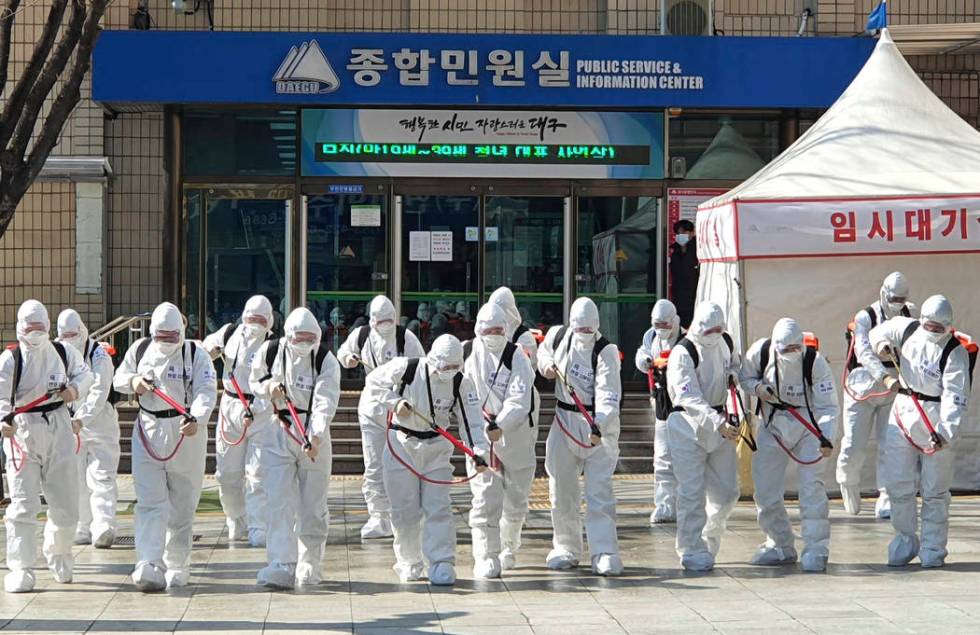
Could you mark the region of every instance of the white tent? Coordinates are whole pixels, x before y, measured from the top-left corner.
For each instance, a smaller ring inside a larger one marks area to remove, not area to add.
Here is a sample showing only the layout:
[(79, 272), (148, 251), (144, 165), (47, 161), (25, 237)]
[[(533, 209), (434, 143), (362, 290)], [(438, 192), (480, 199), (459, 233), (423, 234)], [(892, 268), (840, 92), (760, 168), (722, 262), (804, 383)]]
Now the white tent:
[[(699, 298), (717, 302), (727, 311), (730, 329), (743, 349), (755, 339), (768, 336), (773, 323), (782, 316), (792, 316), (820, 338), (821, 347), (840, 377), (845, 353), (843, 334), (854, 313), (876, 300), (882, 278), (894, 269), (908, 275), (914, 301), (941, 292), (952, 300), (956, 329), (980, 337), (980, 299), (974, 277), (980, 270), (980, 133), (962, 120), (922, 83), (884, 30), (872, 55), (848, 88), (819, 121), (770, 164), (735, 189), (700, 206), (697, 219), (699, 256), (702, 261)], [(977, 425), (979, 398), (972, 400), (969, 418), (957, 447), (956, 488), (980, 489), (980, 429)], [(865, 488), (873, 486), (873, 460), (865, 462)], [(835, 488), (830, 469), (827, 487)]]
[(755, 150), (751, 148), (744, 138), (732, 125), (729, 121), (723, 121), (719, 130), (708, 147), (691, 169), (687, 171), (686, 179), (746, 179), (764, 166), (764, 162)]

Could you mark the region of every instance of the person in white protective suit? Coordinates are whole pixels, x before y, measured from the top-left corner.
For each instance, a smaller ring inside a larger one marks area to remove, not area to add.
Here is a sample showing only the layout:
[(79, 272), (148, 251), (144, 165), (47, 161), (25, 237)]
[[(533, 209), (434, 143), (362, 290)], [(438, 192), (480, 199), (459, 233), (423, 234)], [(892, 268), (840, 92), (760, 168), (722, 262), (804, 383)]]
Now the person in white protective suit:
[[(50, 341), (50, 323), (46, 307), (36, 300), (28, 300), (21, 305), (17, 314), (17, 346), (3, 351), (0, 357), (0, 428), (3, 437), (8, 490), (11, 501), (5, 512), (7, 574), (4, 578), (4, 590), (9, 593), (30, 592), (35, 584), (36, 543), (42, 492), (48, 505), (43, 535), (43, 554), (56, 582), (69, 584), (73, 578), (73, 558), (71, 548), (78, 518), (77, 462), (74, 453), (76, 439), (73, 433), (80, 432), (83, 420), (70, 418), (66, 405), (88, 391), (92, 380), (90, 371), (79, 352), (72, 347)], [(13, 412), (47, 394), (48, 398), (37, 404), (28, 411), (15, 416)]]
[[(257, 399), (250, 387), (250, 370), (258, 349), (268, 338), (273, 322), (272, 304), (265, 296), (255, 295), (246, 302), (240, 325), (227, 324), (204, 339), (203, 345), (213, 359), (223, 358), (223, 394), (219, 407), (219, 419), (216, 437), (216, 476), (221, 504), (225, 514), (229, 541), (247, 540), (254, 547), (264, 547), (266, 543), (266, 496), (261, 469), (261, 454), (273, 431), (271, 403), (264, 399)], [(237, 394), (232, 377), (236, 380), (243, 394)]]
[[(521, 346), (531, 363), (533, 369), (537, 370), (537, 354), (538, 344), (534, 336), (526, 326), (516, 303), (512, 291), (507, 287), (499, 287), (488, 297), (488, 303), (495, 304), (503, 308), (507, 322), (507, 336), (510, 341)], [(537, 417), (536, 409), (533, 416)]]
[[(662, 298), (656, 302), (651, 311), (651, 328), (647, 330), (635, 355), (635, 366), (644, 376), (653, 371), (655, 363), (662, 353), (669, 352), (681, 337), (680, 320), (673, 302)], [(667, 446), (667, 426), (666, 417), (661, 418), (655, 414), (654, 461), (654, 479), (655, 483), (654, 496), (655, 509), (650, 518), (650, 524), (670, 523), (676, 521), (675, 494), (676, 483), (671, 464), (669, 450)], [(654, 388), (655, 393), (659, 391), (666, 391), (666, 385), (657, 384)], [(664, 394), (659, 398), (662, 403), (669, 403)]]
[[(849, 372), (842, 388), (844, 392), (842, 416), (843, 432), (837, 463), (836, 479), (839, 484), (845, 510), (854, 516), (861, 512), (860, 484), (868, 443), (873, 433), (877, 444), (876, 479), (879, 492), (874, 511), (878, 518), (888, 518), (890, 514), (889, 498), (883, 484), (885, 454), (884, 449), (889, 416), (895, 395), (887, 389), (862, 366), (860, 360), (870, 353), (868, 334), (872, 328), (896, 316), (915, 317), (915, 307), (907, 301), (910, 292), (908, 282), (901, 272), (893, 272), (884, 279), (877, 301), (855, 314), (851, 345), (853, 349), (847, 360)], [(897, 370), (884, 363), (889, 376), (897, 378)]]
[[(826, 464), (821, 460), (830, 457), (838, 410), (837, 395), (830, 365), (816, 349), (805, 345), (803, 332), (795, 320), (783, 317), (774, 326), (771, 338), (758, 340), (747, 351), (740, 373), (741, 386), (762, 401), (761, 422), (756, 435), (757, 450), (752, 459), (752, 472), (759, 523), (767, 539), (750, 561), (755, 565), (776, 565), (797, 561), (793, 530), (784, 505), (786, 467), (792, 457), (798, 468), (799, 506), (804, 547), (800, 565), (804, 571), (819, 572), (825, 571), (829, 555), (830, 529), (828, 499), (824, 482)], [(796, 418), (794, 412), (810, 424), (812, 429)]]
[[(425, 354), (421, 344), (415, 334), (396, 324), (396, 313), (393, 303), (386, 297), (378, 294), (369, 305), (369, 324), (353, 330), (337, 353), (341, 365), (347, 368), (354, 368), (359, 364), (363, 365), (367, 373), (397, 357), (419, 358)], [(360, 531), (362, 539), (384, 538), (392, 536), (391, 521), (391, 505), (384, 487), (383, 470), (383, 456), (385, 444), (387, 411), (383, 403), (373, 399), (370, 391), (362, 390), (358, 406), (358, 417), (360, 425), (364, 466), (362, 491), (370, 516)]]
[[(553, 530), (553, 547), (546, 560), (550, 569), (566, 569), (577, 566), (583, 549), (582, 536), (580, 477), (584, 471), (586, 510), (585, 526), (593, 573), (612, 577), (622, 573), (623, 567), (619, 552), (616, 525), (616, 506), (612, 478), (619, 457), (620, 409), (621, 396), (620, 361), (618, 348), (599, 333), (599, 311), (591, 299), (583, 297), (576, 300), (571, 307), (568, 327), (557, 326), (550, 328), (538, 352), (538, 367), (544, 377), (557, 380), (555, 384), (556, 408), (555, 419), (547, 437), (545, 466), (549, 477)], [(579, 404), (570, 390), (575, 391)], [(587, 416), (594, 421), (590, 426)]]
[(74, 419), (82, 423), (78, 445), (79, 517), (73, 543), (80, 545), (91, 544), (100, 549), (111, 548), (117, 529), (116, 517), (117, 489), (116, 479), (120, 454), (120, 431), (117, 412), (112, 404), (108, 403), (114, 372), (112, 359), (99, 343), (89, 337), (89, 332), (78, 313), (72, 309), (66, 309), (59, 314), (57, 325), (59, 342), (71, 346), (82, 355), (83, 360), (92, 372), (92, 382), (88, 391), (82, 393), (77, 401), (69, 405)]
[(396, 559), (394, 569), (402, 582), (421, 580), (425, 564), (428, 578), (433, 585), (453, 585), (456, 579), (455, 564), (456, 533), (450, 498), (453, 444), (431, 428), (429, 421), (445, 429), (450, 428), (451, 418), (456, 420), (457, 437), (481, 458), (482, 464), (473, 469), (483, 472), (489, 449), (483, 427), (479, 401), (471, 380), (462, 375), (463, 357), (462, 345), (453, 335), (437, 337), (425, 359), (397, 358), (377, 368), (368, 375), (366, 389), (392, 413), (383, 460), (385, 487), (392, 505), (393, 546)]
[(720, 306), (710, 302), (702, 302), (696, 307), (690, 329), (672, 350), (667, 365), (668, 393), (674, 407), (668, 418), (668, 444), (676, 481), (677, 513), (676, 549), (682, 566), (688, 570), (707, 571), (712, 569), (728, 519), (738, 500), (739, 490), (735, 442), (739, 434), (738, 429), (729, 424), (724, 413), (730, 382), (737, 377), (740, 361), (724, 328), (724, 316)]
[(479, 398), (487, 437), (491, 442), (491, 456), (500, 462), (500, 473), (487, 472), (475, 476), (470, 482), (473, 500), (469, 518), (472, 535), (474, 566), (473, 575), (477, 578), (499, 578), (502, 569), (513, 569), (516, 565), (516, 554), (521, 544), (521, 533), (528, 508), (528, 498), (536, 467), (535, 449), (537, 430), (530, 416), (535, 371), (519, 346), (507, 340), (505, 312), (497, 304), (487, 303), (478, 312), (475, 328), (476, 338), (469, 346), (470, 350), (464, 365), (465, 375), (472, 380)]
[[(194, 342), (185, 340), (183, 317), (175, 305), (164, 302), (152, 312), (149, 338), (140, 339), (130, 347), (114, 377), (114, 387), (119, 393), (138, 395), (139, 409), (132, 439), (132, 470), (137, 501), (135, 507), (135, 545), (137, 563), (131, 577), (138, 590), (148, 592), (183, 586), (189, 582), (193, 520), (200, 497), (207, 451), (207, 424), (216, 402), (216, 373), (209, 355)], [(154, 392), (154, 386), (188, 411), (189, 419)]]
[[(945, 296), (935, 295), (923, 302), (919, 319), (896, 317), (872, 329), (869, 335), (870, 349), (860, 361), (879, 382), (898, 393), (893, 404), (885, 445), (884, 484), (891, 502), (891, 521), (896, 534), (888, 549), (888, 566), (905, 566), (918, 556), (923, 568), (944, 566), (947, 550), (949, 504), (954, 462), (954, 448), (962, 421), (967, 411), (971, 380), (968, 354), (952, 331), (953, 308)], [(881, 360), (893, 361), (897, 355), (901, 372), (897, 378), (888, 373)], [(918, 535), (917, 490), (922, 498), (921, 521), (921, 542)]]
[[(285, 338), (264, 343), (252, 362), (251, 386), (257, 396), (271, 401), (280, 422), (264, 450), (262, 468), (266, 486), (268, 518), (267, 543), (267, 566), (258, 572), (257, 583), (277, 590), (316, 585), (321, 581), (322, 561), (329, 526), (328, 491), (332, 462), (332, 452), (329, 425), (335, 416), (340, 394), (340, 368), (337, 360), (321, 340), (321, 330), (314, 315), (307, 308), (297, 308), (285, 319)], [(300, 421), (293, 420), (289, 407), (291, 402)]]

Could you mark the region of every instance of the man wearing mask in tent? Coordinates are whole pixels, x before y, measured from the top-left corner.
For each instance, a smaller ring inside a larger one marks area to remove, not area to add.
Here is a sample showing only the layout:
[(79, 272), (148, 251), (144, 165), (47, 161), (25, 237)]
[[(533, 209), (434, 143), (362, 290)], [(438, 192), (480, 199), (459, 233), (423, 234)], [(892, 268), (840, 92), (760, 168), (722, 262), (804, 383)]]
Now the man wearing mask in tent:
[[(878, 301), (855, 314), (846, 364), (849, 371), (843, 383), (843, 436), (837, 462), (836, 478), (839, 484), (845, 510), (852, 515), (860, 514), (861, 507), (861, 475), (869, 440), (874, 432), (877, 447), (876, 478), (879, 494), (875, 507), (875, 515), (880, 518), (888, 518), (890, 514), (889, 498), (883, 484), (885, 455), (884, 449), (890, 411), (895, 395), (862, 366), (862, 360), (871, 353), (868, 335), (871, 329), (896, 316), (912, 317), (916, 307), (907, 301), (909, 294), (909, 285), (902, 272), (893, 272), (886, 277), (880, 290)], [(891, 378), (897, 378), (897, 370), (886, 360), (883, 364)]]
[(707, 571), (712, 570), (729, 515), (738, 501), (739, 491), (735, 441), (739, 438), (738, 427), (730, 425), (726, 415), (726, 401), (730, 401), (739, 368), (739, 359), (730, 336), (724, 330), (725, 319), (720, 306), (710, 302), (702, 302), (696, 308), (690, 330), (671, 351), (667, 367), (667, 386), (673, 409), (667, 420), (669, 450), (676, 480), (677, 514), (676, 548), (683, 567), (688, 570)]
[(424, 565), (428, 566), (427, 578), (433, 585), (453, 585), (456, 579), (455, 564), (456, 535), (450, 495), (453, 468), (451, 462), (454, 444), (432, 426), (437, 426), (444, 431), (451, 427), (450, 420), (455, 418), (459, 439), (476, 457), (472, 468), (478, 473), (485, 471), (488, 447), (479, 400), (471, 380), (463, 376), (463, 352), (461, 343), (452, 335), (443, 335), (434, 342), (427, 356), (423, 359), (397, 358), (377, 368), (368, 375), (366, 389), (372, 393), (371, 399), (384, 404), (391, 413), (383, 462), (385, 487), (392, 505), (392, 523), (396, 563), (393, 568), (403, 583), (422, 579)]
[[(362, 363), (366, 374), (397, 357), (419, 358), (425, 354), (421, 344), (415, 334), (395, 324), (396, 314), (393, 304), (387, 297), (378, 294), (369, 305), (369, 324), (355, 329), (348, 337), (338, 352), (338, 359), (341, 365), (347, 368), (354, 368)], [(358, 414), (361, 433), (364, 468), (362, 491), (369, 513), (369, 519), (361, 529), (361, 539), (392, 537), (391, 520), (391, 505), (384, 488), (383, 469), (383, 456), (385, 444), (387, 411), (383, 403), (376, 400), (370, 391), (362, 390), (359, 401)]]
[(227, 324), (204, 340), (203, 345), (214, 360), (220, 356), (223, 361), (223, 396), (220, 403), (216, 453), (217, 463), (216, 476), (221, 504), (225, 514), (229, 541), (248, 540), (253, 547), (264, 547), (266, 543), (266, 494), (261, 473), (262, 448), (272, 433), (272, 408), (267, 400), (257, 399), (250, 388), (251, 365), (260, 346), (268, 339), (273, 320), (272, 305), (265, 296), (255, 295), (245, 303), (241, 325)]
[[(507, 337), (511, 342), (519, 345), (528, 357), (533, 368), (537, 370), (537, 354), (538, 344), (530, 330), (524, 325), (522, 316), (517, 306), (512, 291), (507, 287), (499, 287), (488, 297), (488, 302), (500, 306), (504, 311), (507, 321)], [(537, 417), (536, 410), (533, 416)]]
[(291, 312), (284, 325), (285, 337), (265, 342), (253, 358), (251, 373), (251, 385), (257, 396), (270, 401), (280, 425), (275, 426), (263, 452), (263, 469), (268, 503), (267, 566), (258, 572), (257, 583), (275, 589), (289, 589), (319, 584), (329, 522), (327, 502), (332, 460), (329, 426), (335, 415), (340, 393), (340, 368), (337, 360), (321, 340), (322, 333), (316, 319), (308, 309), (300, 307)]
[(568, 326), (555, 326), (550, 329), (538, 352), (538, 368), (546, 379), (555, 379), (556, 413), (546, 444), (546, 470), (549, 476), (554, 535), (553, 548), (547, 557), (548, 568), (561, 570), (577, 566), (582, 552), (581, 493), (578, 477), (585, 474), (586, 530), (593, 574), (612, 576), (622, 574), (623, 566), (619, 553), (616, 526), (616, 509), (612, 478), (619, 456), (618, 440), (620, 429), (619, 416), (621, 393), (619, 349), (600, 334), (598, 308), (590, 298), (581, 297), (571, 306)]
[(743, 362), (740, 375), (742, 388), (760, 399), (762, 421), (756, 437), (757, 451), (752, 460), (752, 472), (759, 523), (767, 539), (750, 561), (755, 565), (777, 565), (795, 562), (797, 558), (792, 527), (786, 512), (784, 501), (786, 469), (790, 458), (798, 465), (799, 506), (804, 547), (800, 567), (809, 572), (825, 571), (829, 555), (830, 529), (828, 500), (824, 483), (825, 463), (821, 460), (830, 456), (838, 412), (838, 401), (830, 365), (813, 344), (804, 342), (804, 334), (795, 319), (781, 318), (774, 326), (771, 338), (759, 340), (750, 347)]
[[(943, 567), (947, 553), (948, 523), (951, 484), (954, 464), (954, 446), (961, 423), (966, 413), (971, 386), (969, 354), (952, 330), (953, 308), (943, 295), (933, 295), (923, 303), (919, 319), (896, 317), (872, 329), (869, 335), (871, 353), (860, 360), (874, 377), (889, 389), (898, 392), (893, 405), (885, 443), (884, 484), (891, 502), (891, 521), (896, 534), (888, 549), (888, 566), (905, 566), (918, 557), (923, 568)], [(916, 506), (917, 490), (922, 498), (921, 521), (921, 542), (917, 532), (919, 523)], [(892, 361), (900, 370), (899, 377), (892, 376), (880, 360)]]
[(491, 457), (497, 458), (502, 466), (501, 473), (486, 472), (475, 476), (470, 482), (473, 502), (469, 517), (472, 534), (475, 578), (499, 578), (502, 569), (513, 569), (516, 564), (516, 555), (521, 543), (521, 533), (528, 506), (528, 497), (536, 466), (535, 446), (537, 431), (530, 416), (535, 372), (520, 347), (509, 341), (506, 332), (506, 315), (499, 305), (488, 303), (478, 311), (475, 329), (477, 338), (464, 344), (465, 375), (473, 381), (480, 403), (487, 437), (491, 442)]
[(699, 278), (699, 264), (694, 224), (690, 220), (678, 220), (673, 226), (674, 234), (674, 241), (669, 248), (669, 265), (671, 285), (672, 299), (676, 306), (683, 327), (687, 327), (691, 322), (697, 294), (697, 289)]
[(189, 582), (193, 519), (199, 501), (204, 473), (207, 448), (207, 423), (216, 402), (216, 374), (209, 355), (192, 341), (185, 341), (183, 316), (174, 304), (164, 302), (152, 312), (149, 338), (140, 339), (130, 347), (114, 377), (114, 388), (121, 393), (138, 395), (139, 409), (132, 437), (132, 468), (137, 500), (135, 508), (136, 565), (131, 577), (138, 590), (146, 592), (184, 586)]
[(112, 385), (114, 370), (112, 359), (96, 341), (89, 338), (89, 332), (78, 313), (72, 309), (65, 309), (58, 317), (57, 325), (60, 343), (71, 346), (82, 355), (83, 360), (92, 372), (92, 383), (87, 391), (81, 393), (78, 400), (68, 407), (74, 412), (73, 418), (82, 424), (78, 445), (79, 517), (74, 540), (75, 544), (91, 544), (100, 549), (111, 548), (116, 534), (117, 472), (120, 454), (120, 433), (117, 411), (108, 401)]
[(675, 307), (669, 300), (661, 299), (656, 302), (651, 312), (651, 328), (644, 334), (642, 342), (635, 355), (635, 367), (645, 375), (660, 375), (659, 381), (653, 384), (654, 400), (659, 407), (655, 406), (655, 443), (654, 464), (655, 487), (654, 496), (655, 509), (650, 518), (650, 524), (668, 523), (676, 521), (675, 496), (675, 481), (671, 464), (667, 438), (667, 426), (666, 419), (669, 414), (670, 401), (666, 394), (665, 372), (659, 371), (655, 372), (655, 364), (662, 353), (668, 353), (681, 337), (680, 320)]
[(88, 390), (92, 380), (91, 373), (79, 352), (73, 347), (50, 341), (50, 323), (46, 307), (36, 300), (27, 300), (18, 309), (16, 331), (19, 344), (0, 353), (0, 430), (3, 436), (10, 501), (5, 514), (7, 575), (3, 578), (5, 591), (9, 593), (29, 592), (34, 588), (38, 516), (41, 511), (42, 493), (48, 506), (44, 531), (43, 554), (56, 582), (71, 583), (73, 576), (72, 542), (78, 518), (77, 462), (74, 453), (76, 437), (83, 423), (78, 419), (72, 420), (66, 406)]

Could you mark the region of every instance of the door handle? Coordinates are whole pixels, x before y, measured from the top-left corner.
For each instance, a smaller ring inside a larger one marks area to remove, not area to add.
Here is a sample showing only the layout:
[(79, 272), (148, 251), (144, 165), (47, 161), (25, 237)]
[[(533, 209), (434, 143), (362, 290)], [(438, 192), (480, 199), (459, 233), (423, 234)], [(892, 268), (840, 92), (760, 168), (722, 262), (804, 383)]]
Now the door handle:
[(389, 276), (387, 272), (373, 272), (371, 275), (372, 280), (379, 281), (388, 280)]

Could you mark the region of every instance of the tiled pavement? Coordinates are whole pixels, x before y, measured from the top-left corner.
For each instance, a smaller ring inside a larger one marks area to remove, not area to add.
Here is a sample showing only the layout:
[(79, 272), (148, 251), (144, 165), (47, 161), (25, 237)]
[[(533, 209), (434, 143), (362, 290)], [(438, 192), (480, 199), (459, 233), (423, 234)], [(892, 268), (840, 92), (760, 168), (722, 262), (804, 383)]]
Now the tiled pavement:
[[(106, 633), (194, 632), (227, 633), (445, 633), (486, 635), (685, 632), (760, 633), (841, 633), (980, 632), (980, 499), (954, 498), (949, 564), (944, 570), (890, 569), (883, 564), (890, 526), (866, 516), (846, 517), (834, 501), (831, 565), (825, 575), (801, 574), (796, 567), (758, 568), (746, 564), (760, 537), (751, 504), (740, 503), (724, 540), (717, 569), (709, 574), (682, 574), (673, 551), (673, 526), (649, 527), (650, 476), (617, 479), (621, 546), (627, 573), (618, 579), (592, 577), (588, 568), (563, 573), (549, 572), (542, 563), (550, 545), (546, 481), (536, 482), (534, 503), (518, 568), (500, 581), (473, 582), (465, 515), (468, 499), (465, 489), (456, 488), (459, 534), (457, 573), (461, 579), (453, 589), (431, 587), (423, 582), (401, 586), (390, 568), (393, 558), (389, 540), (360, 544), (358, 530), (365, 517), (357, 479), (337, 478), (332, 482), (330, 539), (324, 563), (325, 582), (316, 590), (274, 594), (254, 586), (254, 574), (264, 562), (264, 551), (227, 544), (218, 513), (199, 514), (192, 586), (173, 592), (148, 596), (135, 592), (127, 579), (133, 563), (133, 547), (117, 546), (108, 552), (79, 547), (74, 584), (57, 585), (46, 571), (38, 572), (38, 593), (0, 596), (0, 624), (7, 632)], [(132, 517), (124, 515), (121, 534), (132, 535)], [(125, 483), (122, 496), (131, 500), (132, 485)]]

